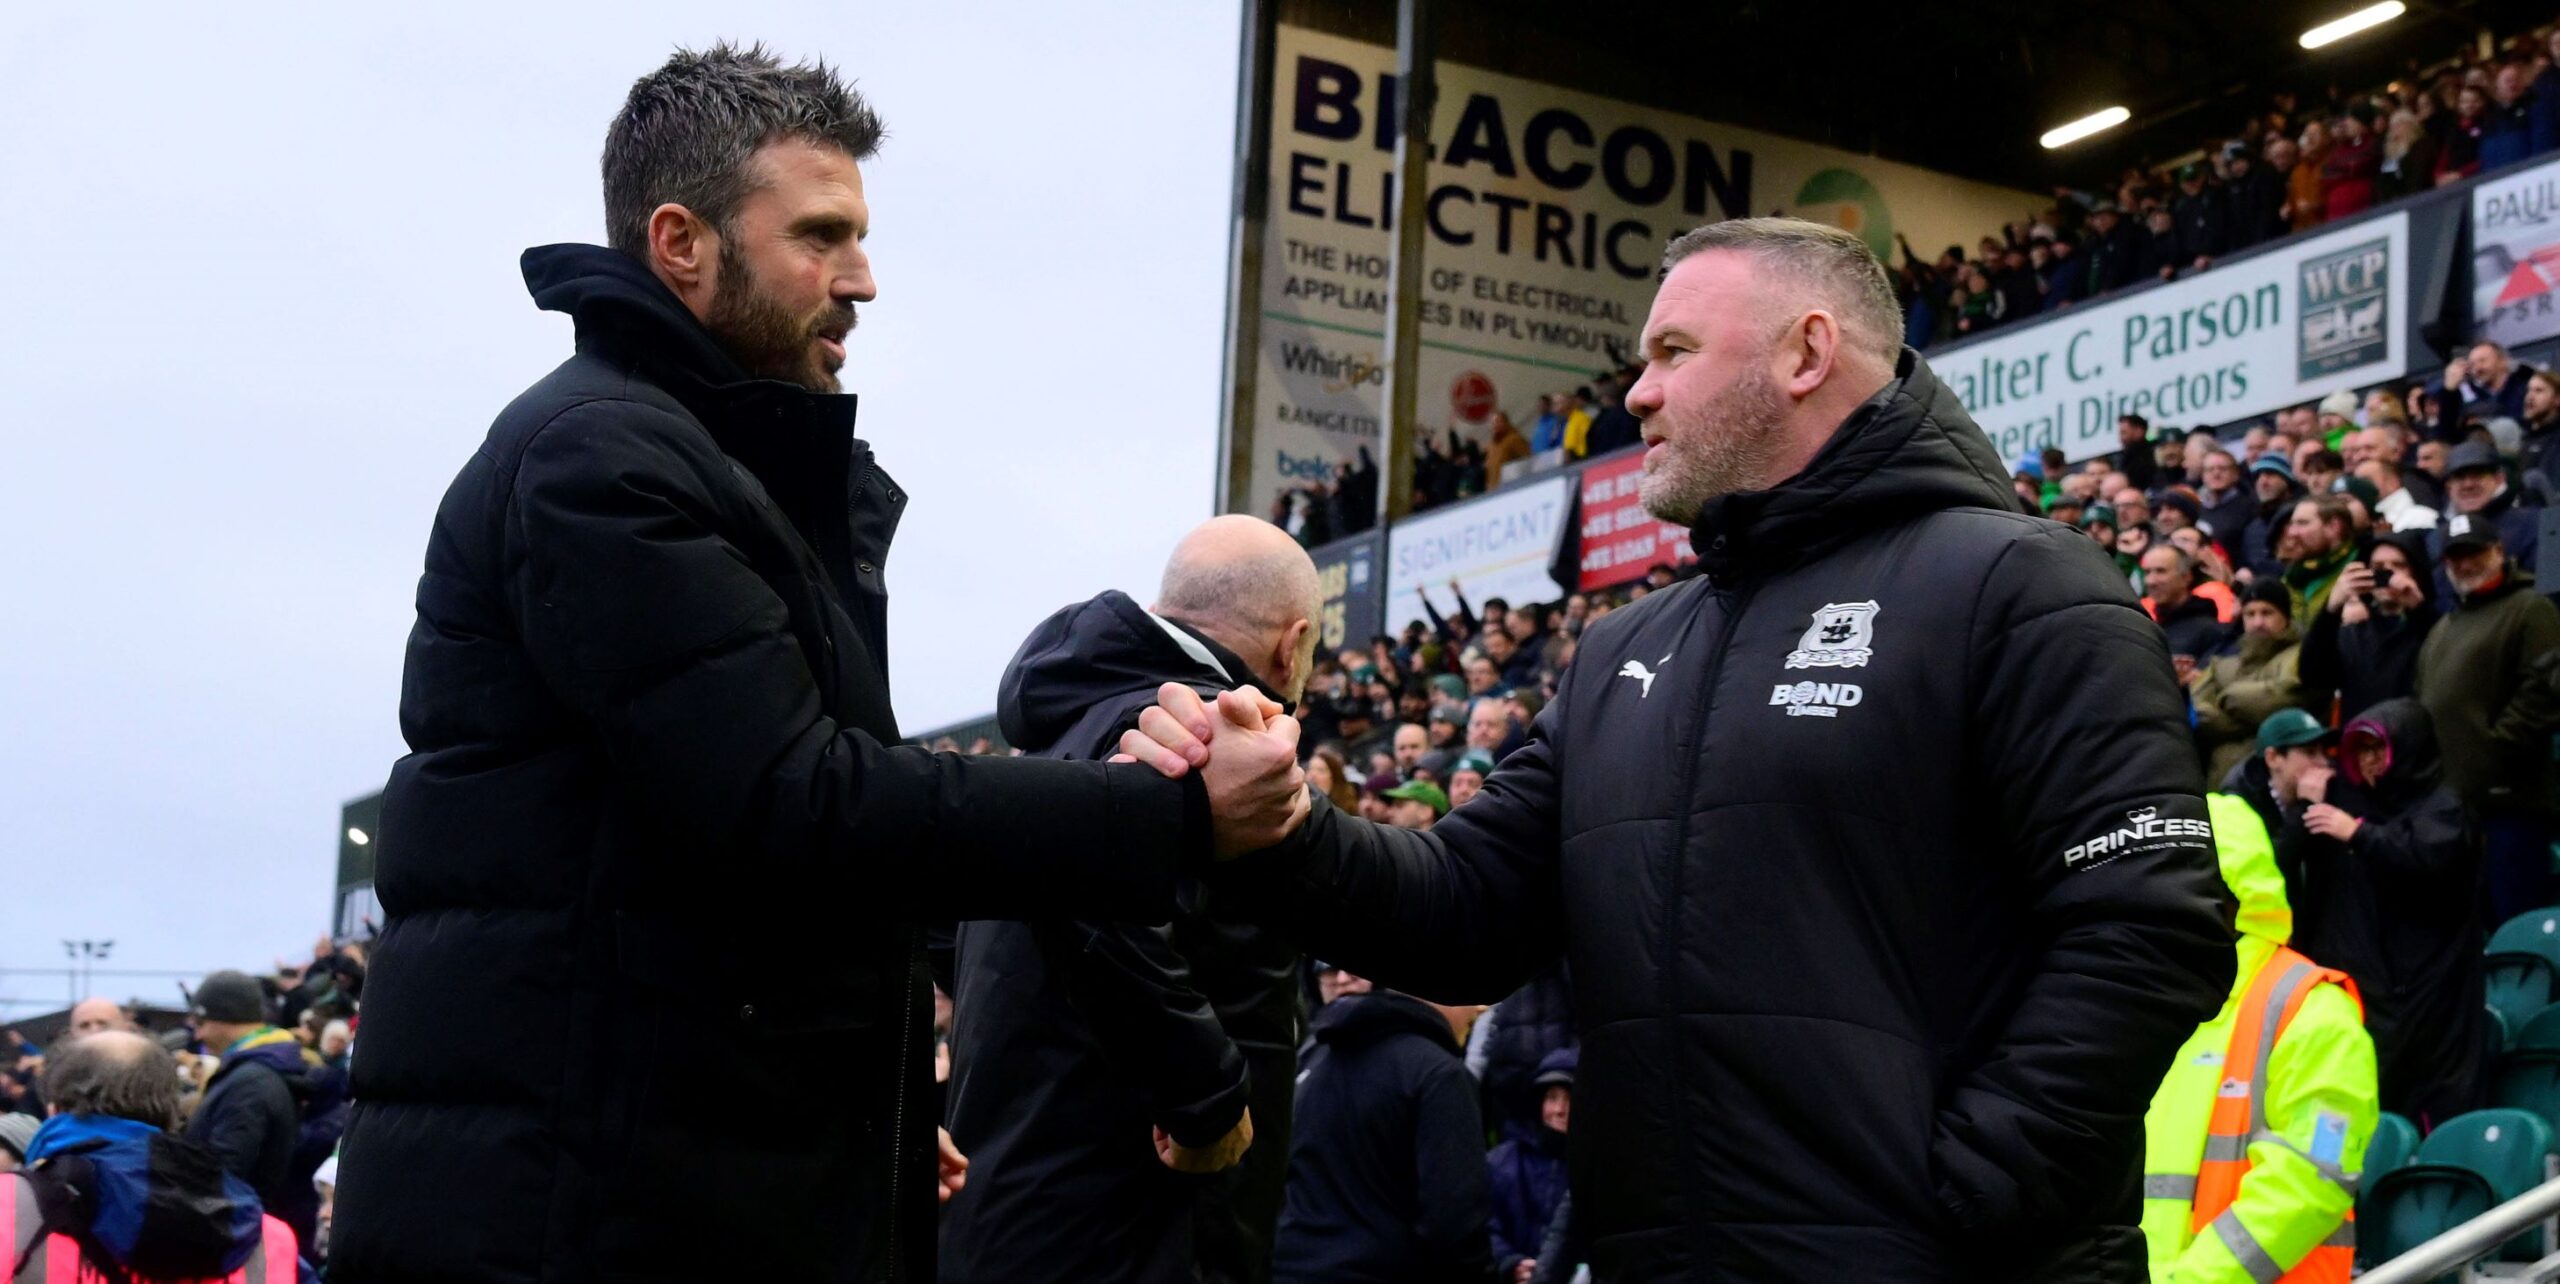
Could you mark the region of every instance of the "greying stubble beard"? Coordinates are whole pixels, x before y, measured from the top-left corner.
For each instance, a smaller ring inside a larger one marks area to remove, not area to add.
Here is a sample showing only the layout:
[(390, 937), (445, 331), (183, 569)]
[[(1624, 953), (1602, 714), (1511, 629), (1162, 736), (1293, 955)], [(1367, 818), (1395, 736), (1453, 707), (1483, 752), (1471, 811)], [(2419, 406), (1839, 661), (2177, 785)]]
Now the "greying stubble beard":
[[(824, 309), (814, 320), (797, 317), (771, 298), (743, 256), (724, 256), (704, 324), (719, 344), (753, 377), (780, 380), (818, 393), (840, 392), (840, 382), (814, 341), (818, 335), (835, 333), (836, 310)], [(842, 327), (848, 334), (856, 319), (851, 303), (843, 305)]]
[(1666, 427), (1659, 465), (1646, 468), (1639, 481), (1639, 494), (1644, 507), (1654, 518), (1683, 525), (1694, 525), (1706, 502), (1724, 495), (1766, 488), (1774, 483), (1777, 461), (1783, 449), (1783, 425), (1791, 405), (1762, 362), (1754, 361), (1702, 406), (1691, 409), (1665, 405), (1656, 417), (1679, 416)]

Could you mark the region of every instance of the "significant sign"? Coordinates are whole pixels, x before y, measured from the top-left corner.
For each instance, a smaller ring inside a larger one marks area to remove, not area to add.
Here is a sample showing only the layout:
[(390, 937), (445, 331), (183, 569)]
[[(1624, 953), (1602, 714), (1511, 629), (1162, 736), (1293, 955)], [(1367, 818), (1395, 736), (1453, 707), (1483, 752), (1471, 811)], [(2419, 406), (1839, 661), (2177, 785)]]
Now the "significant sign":
[(1385, 618), (1392, 630), (1426, 617), (1421, 592), (1430, 592), (1432, 605), (1444, 614), (1455, 605), (1447, 586), (1456, 580), (1472, 605), (1497, 596), (1515, 603), (1553, 602), (1566, 595), (1550, 574), (1560, 550), (1571, 500), (1570, 477), (1558, 476), (1505, 488), (1480, 499), (1440, 508), (1398, 524), (1390, 532)]
[(2074, 462), (2117, 450), (2116, 419), (2138, 413), (2159, 426), (2219, 426), (2399, 375), (2406, 370), (2405, 339), (2409, 288), (2408, 217), (2403, 211), (2121, 299), (2074, 308), (2046, 321), (1931, 357), (1932, 368), (1953, 388), (2005, 460), (2057, 445)]

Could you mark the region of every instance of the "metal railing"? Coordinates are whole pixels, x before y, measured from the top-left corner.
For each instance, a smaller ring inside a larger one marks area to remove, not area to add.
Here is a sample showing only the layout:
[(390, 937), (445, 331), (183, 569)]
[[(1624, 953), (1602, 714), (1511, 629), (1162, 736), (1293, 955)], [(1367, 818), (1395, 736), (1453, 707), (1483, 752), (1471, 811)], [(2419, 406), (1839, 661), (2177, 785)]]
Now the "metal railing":
[[(2560, 1178), (2552, 1179), (2357, 1277), (2359, 1284), (2421, 1284), (2458, 1268), (2464, 1268), (2527, 1229), (2560, 1214)], [(2560, 1280), (2560, 1252), (2532, 1263), (2490, 1268), (2476, 1275), (2467, 1270), (2462, 1277), (2531, 1281), (2542, 1284)]]

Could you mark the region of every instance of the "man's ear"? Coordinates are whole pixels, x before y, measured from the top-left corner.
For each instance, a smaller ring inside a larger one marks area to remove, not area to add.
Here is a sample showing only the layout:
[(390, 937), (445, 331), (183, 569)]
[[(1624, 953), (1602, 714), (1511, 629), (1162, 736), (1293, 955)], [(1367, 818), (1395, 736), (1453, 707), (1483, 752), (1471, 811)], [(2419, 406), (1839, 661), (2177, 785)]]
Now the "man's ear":
[(1278, 639), (1276, 651), (1269, 661), (1283, 689), (1301, 685), (1300, 679), (1306, 676), (1297, 671), (1301, 652), (1314, 625), (1310, 619), (1300, 618), (1285, 629)]
[(707, 291), (716, 285), (720, 245), (716, 232), (684, 205), (669, 202), (656, 207), (647, 223), (647, 256), (650, 267), (677, 294), (690, 302), (696, 291)]
[(1782, 340), (1781, 350), (1784, 355), (1781, 373), (1782, 384), (1790, 395), (1799, 399), (1812, 395), (1828, 378), (1837, 362), (1843, 337), (1838, 321), (1829, 312), (1817, 309), (1800, 318)]

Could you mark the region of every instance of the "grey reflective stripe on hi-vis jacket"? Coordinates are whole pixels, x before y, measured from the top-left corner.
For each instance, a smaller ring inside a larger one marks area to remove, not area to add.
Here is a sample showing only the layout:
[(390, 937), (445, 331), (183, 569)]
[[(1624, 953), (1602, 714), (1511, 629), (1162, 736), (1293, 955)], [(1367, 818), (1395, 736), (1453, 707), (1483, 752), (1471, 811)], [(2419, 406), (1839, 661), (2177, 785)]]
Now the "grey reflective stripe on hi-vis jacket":
[(2287, 1270), (2274, 1260), (2240, 1221), (2235, 1208), (2226, 1210), (2214, 1219), (2209, 1228), (2220, 1238), (2242, 1268), (2257, 1284), (2271, 1284), (2282, 1277)]

